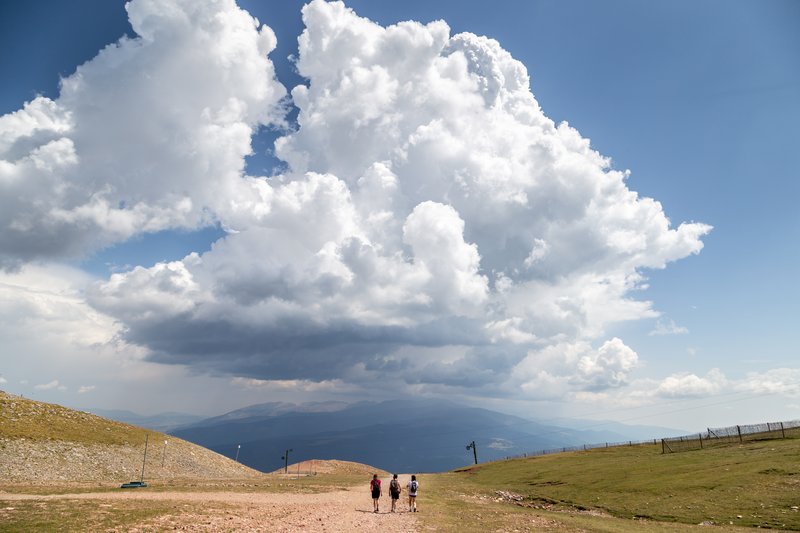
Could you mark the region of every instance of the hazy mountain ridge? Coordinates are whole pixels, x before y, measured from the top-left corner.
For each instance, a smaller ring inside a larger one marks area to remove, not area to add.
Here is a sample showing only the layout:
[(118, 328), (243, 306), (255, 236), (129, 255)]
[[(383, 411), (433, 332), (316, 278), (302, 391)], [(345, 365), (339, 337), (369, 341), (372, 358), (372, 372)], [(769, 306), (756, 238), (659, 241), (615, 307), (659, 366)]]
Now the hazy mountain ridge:
[(112, 409), (92, 408), (87, 411), (102, 417), (137, 426), (163, 432), (167, 432), (174, 429), (192, 424), (206, 419), (206, 417), (184, 413), (174, 412), (169, 412), (159, 413), (152, 415), (143, 415), (127, 410)]
[[(472, 454), (465, 446), (475, 440), (480, 462), (541, 450), (605, 442), (619, 442), (633, 439), (629, 435), (596, 427), (584, 430), (546, 424), (481, 408), (468, 407), (445, 401), (412, 399), (381, 402), (363, 402), (347, 405), (337, 404), (326, 410), (314, 406), (300, 410), (287, 410), (287, 404), (264, 404), (251, 406), (174, 430), (174, 435), (229, 455), (239, 451), (239, 461), (263, 471), (271, 471), (281, 466), (281, 457), (287, 449), (291, 449), (291, 461), (315, 458), (333, 458), (367, 463), (393, 471), (444, 471), (473, 462)], [(647, 438), (661, 437), (658, 433)]]
[(625, 436), (625, 440), (647, 440), (655, 438), (662, 438), (685, 435), (689, 434), (694, 432), (689, 430), (647, 425), (631, 425), (619, 422), (607, 420), (592, 420), (561, 418), (549, 420), (555, 425), (586, 431), (610, 431), (618, 433)]

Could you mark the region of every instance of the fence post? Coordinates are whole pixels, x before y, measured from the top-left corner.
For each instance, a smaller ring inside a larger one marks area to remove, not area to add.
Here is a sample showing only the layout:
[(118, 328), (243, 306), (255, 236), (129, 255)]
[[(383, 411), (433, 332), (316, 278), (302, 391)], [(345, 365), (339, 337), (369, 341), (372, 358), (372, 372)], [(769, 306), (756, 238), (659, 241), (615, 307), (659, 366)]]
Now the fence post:
[(702, 434), (700, 433), (699, 432), (698, 437), (699, 437), (700, 449), (703, 449), (703, 445)]
[(780, 422), (781, 430), (782, 434), (782, 438), (786, 439), (785, 434), (783, 422)]
[(739, 427), (738, 425), (736, 426), (740, 443), (740, 444), (743, 442), (742, 437), (740, 425)]
[(661, 439), (662, 447), (662, 454), (665, 454), (665, 443), (663, 438)]

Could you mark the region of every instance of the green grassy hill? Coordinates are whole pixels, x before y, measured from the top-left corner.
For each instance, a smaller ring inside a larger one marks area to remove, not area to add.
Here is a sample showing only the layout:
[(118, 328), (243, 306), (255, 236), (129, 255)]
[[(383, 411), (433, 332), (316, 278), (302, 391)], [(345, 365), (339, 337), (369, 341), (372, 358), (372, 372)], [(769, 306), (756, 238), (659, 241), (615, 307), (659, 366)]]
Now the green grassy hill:
[(164, 437), (161, 433), (103, 418), (90, 413), (70, 409), (59, 405), (40, 402), (8, 394), (0, 390), (0, 436), (7, 439), (28, 439), (33, 441), (50, 440), (60, 440), (78, 443), (107, 444), (117, 445), (141, 443), (146, 435), (155, 440)]
[[(435, 519), (442, 526), (458, 524), (461, 531), (485, 531), (490, 518), (502, 529), (534, 515), (555, 520), (571, 531), (565, 524), (572, 524), (574, 531), (683, 531), (699, 524), (723, 526), (722, 530), (736, 530), (740, 527), (800, 530), (800, 438), (752, 442), (733, 446), (662, 455), (660, 446), (648, 445), (607, 448), (483, 464), (430, 478), (428, 484), (438, 515)], [(471, 523), (476, 509), (482, 509), (486, 516)], [(503, 510), (496, 516), (497, 506)]]

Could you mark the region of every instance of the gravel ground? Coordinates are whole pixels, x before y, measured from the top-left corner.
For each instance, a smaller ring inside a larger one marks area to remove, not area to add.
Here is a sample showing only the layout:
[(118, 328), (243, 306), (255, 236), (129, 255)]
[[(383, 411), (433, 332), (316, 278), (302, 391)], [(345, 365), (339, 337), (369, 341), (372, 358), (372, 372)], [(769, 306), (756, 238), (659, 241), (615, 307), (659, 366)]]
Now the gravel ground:
[[(143, 446), (88, 444), (54, 440), (50, 441), (33, 441), (29, 439), (7, 439), (0, 437), (0, 479), (6, 482), (47, 483), (58, 481), (71, 481), (110, 480), (124, 482), (140, 478), (143, 458)], [(166, 446), (163, 441), (152, 443), (147, 452), (146, 477), (157, 477), (161, 479), (180, 478), (210, 479), (260, 477), (260, 473), (209, 450), (181, 440), (168, 437)]]
[[(13, 505), (13, 501), (28, 500), (44, 501), (61, 500), (97, 500), (99, 506), (113, 507), (115, 501), (126, 499), (157, 501), (170, 501), (178, 503), (204, 504), (204, 511), (164, 515), (133, 526), (128, 525), (111, 531), (143, 533), (168, 530), (214, 532), (248, 531), (253, 532), (354, 532), (388, 530), (402, 532), (418, 531), (417, 514), (409, 513), (401, 498), (397, 513), (391, 513), (388, 493), (381, 497), (380, 513), (373, 513), (367, 478), (362, 488), (314, 494), (213, 492), (155, 492), (139, 489), (128, 492), (63, 494), (42, 496), (25, 494), (0, 493), (0, 500), (6, 505)], [(420, 502), (420, 512), (424, 511), (424, 498)], [(404, 486), (408, 479), (401, 480)]]

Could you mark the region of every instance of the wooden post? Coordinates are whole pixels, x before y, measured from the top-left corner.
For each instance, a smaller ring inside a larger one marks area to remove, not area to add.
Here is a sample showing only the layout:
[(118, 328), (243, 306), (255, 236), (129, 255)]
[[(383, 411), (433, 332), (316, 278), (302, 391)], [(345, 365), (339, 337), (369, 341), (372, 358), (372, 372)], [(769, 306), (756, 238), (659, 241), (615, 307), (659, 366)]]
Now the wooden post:
[(700, 446), (700, 449), (703, 449), (703, 445), (702, 434), (700, 434), (702, 433), (698, 434)]
[(785, 432), (783, 422), (780, 422), (781, 430), (782, 434), (782, 438), (786, 439), (785, 435)]
[(741, 429), (739, 425), (736, 426), (740, 443), (740, 445), (743, 441), (742, 438)]

